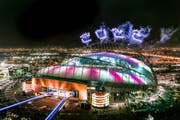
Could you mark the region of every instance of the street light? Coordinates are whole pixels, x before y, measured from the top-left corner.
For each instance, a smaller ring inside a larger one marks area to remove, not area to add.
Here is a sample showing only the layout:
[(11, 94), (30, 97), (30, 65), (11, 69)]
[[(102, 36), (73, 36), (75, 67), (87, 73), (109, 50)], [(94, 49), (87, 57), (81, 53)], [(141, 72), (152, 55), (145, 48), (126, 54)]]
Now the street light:
[(0, 66), (3, 67), (6, 65), (4, 61), (2, 62), (1, 62)]

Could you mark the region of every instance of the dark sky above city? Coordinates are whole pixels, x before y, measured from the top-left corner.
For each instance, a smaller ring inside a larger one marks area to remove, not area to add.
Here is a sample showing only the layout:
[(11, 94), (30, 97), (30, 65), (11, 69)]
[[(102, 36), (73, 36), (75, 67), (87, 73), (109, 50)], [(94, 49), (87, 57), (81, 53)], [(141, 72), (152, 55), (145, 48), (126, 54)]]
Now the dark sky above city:
[[(79, 35), (84, 32), (89, 32), (93, 33), (96, 28), (103, 22), (110, 27), (115, 27), (120, 24), (126, 21), (130, 21), (137, 27), (141, 25), (144, 26), (150, 25), (152, 28), (152, 32), (150, 38), (158, 40), (159, 38), (159, 29), (162, 27), (180, 27), (180, 8), (177, 0), (68, 0), (4, 0), (0, 0), (0, 47), (45, 47), (49, 45), (54, 46), (61, 46), (65, 47), (78, 46), (82, 46), (81, 41), (80, 43)], [(177, 45), (180, 44), (180, 38), (173, 39), (166, 44), (173, 44)]]

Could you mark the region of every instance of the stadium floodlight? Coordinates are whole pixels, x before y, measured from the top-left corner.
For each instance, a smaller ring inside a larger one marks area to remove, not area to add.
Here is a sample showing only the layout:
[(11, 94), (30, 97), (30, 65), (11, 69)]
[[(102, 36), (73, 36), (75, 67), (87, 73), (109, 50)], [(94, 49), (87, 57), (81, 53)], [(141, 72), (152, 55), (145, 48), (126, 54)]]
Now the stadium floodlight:
[(95, 31), (96, 37), (102, 42), (100, 43), (107, 42), (109, 39), (109, 34), (108, 29), (105, 25), (101, 25), (103, 26), (100, 26), (100, 28), (96, 30)]
[(92, 40), (90, 38), (90, 33), (88, 31), (87, 33), (83, 33), (80, 37), (80, 38), (82, 42), (83, 43), (87, 45), (87, 47)]
[(148, 37), (151, 30), (151, 28), (147, 27), (146, 28), (140, 27), (139, 31), (138, 29), (134, 29), (132, 32), (132, 35), (130, 40), (130, 44), (141, 44), (144, 40), (144, 39)]

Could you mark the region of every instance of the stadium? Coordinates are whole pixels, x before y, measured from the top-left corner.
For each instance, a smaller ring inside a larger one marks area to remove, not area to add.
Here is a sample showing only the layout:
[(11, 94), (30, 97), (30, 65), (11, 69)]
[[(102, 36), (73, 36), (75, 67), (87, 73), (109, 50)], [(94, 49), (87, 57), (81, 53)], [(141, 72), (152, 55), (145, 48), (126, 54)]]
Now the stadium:
[(55, 95), (60, 96), (66, 95), (67, 96), (73, 96), (78, 98), (81, 100), (90, 101), (94, 107), (105, 107), (109, 105), (113, 98), (115, 98), (118, 93), (124, 91), (128, 91), (132, 88), (134, 92), (138, 89), (143, 89), (156, 86), (157, 84), (156, 77), (154, 74), (152, 69), (142, 61), (141, 61), (129, 56), (121, 54), (109, 52), (97, 52), (95, 53), (91, 53), (80, 56), (76, 56), (57, 66), (53, 66), (44, 68), (38, 71), (37, 77), (32, 79), (33, 90), (36, 92), (40, 92), (43, 88), (46, 90), (51, 90), (55, 91)]

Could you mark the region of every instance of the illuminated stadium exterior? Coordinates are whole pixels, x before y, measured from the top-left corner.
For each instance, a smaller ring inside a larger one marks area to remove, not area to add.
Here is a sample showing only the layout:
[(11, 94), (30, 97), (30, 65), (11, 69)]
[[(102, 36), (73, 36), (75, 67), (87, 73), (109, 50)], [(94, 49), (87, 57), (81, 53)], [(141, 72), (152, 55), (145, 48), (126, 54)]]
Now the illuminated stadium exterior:
[(143, 62), (129, 56), (121, 55), (123, 54), (118, 54), (107, 52), (99, 52), (101, 53), (97, 53), (87, 54), (85, 55), (80, 57), (76, 57), (70, 60), (59, 66), (55, 66), (49, 67), (43, 69), (38, 72), (38, 76), (47, 77), (52, 77), (66, 79), (68, 79), (64, 81), (69, 81), (73, 80), (74, 83), (76, 79), (78, 83), (79, 82), (96, 81), (102, 81), (116, 83), (136, 84), (139, 85), (156, 85), (156, 79), (151, 68), (143, 63)]
[[(97, 93), (97, 91), (91, 91), (92, 94), (89, 96), (88, 89), (92, 87), (101, 88), (108, 85), (115, 86), (122, 85), (117, 88), (121, 88), (121, 86), (126, 86), (130, 85), (139, 86), (156, 86), (157, 82), (153, 72), (151, 68), (141, 61), (126, 55), (108, 52), (99, 52), (97, 53), (91, 53), (80, 56), (74, 57), (71, 59), (58, 66), (53, 66), (41, 69), (38, 73), (38, 77), (33, 79), (32, 82), (35, 91), (40, 91), (41, 87), (45, 87), (59, 90), (74, 91), (78, 91), (78, 98), (81, 100), (87, 100), (92, 98), (92, 105), (97, 107), (105, 107), (109, 105), (109, 98), (109, 94), (105, 92), (101, 93)], [(108, 94), (106, 98), (105, 103), (97, 103), (93, 101), (101, 101)], [(98, 96), (101, 94), (103, 96)]]

